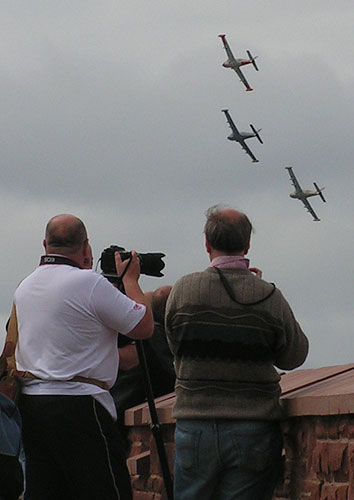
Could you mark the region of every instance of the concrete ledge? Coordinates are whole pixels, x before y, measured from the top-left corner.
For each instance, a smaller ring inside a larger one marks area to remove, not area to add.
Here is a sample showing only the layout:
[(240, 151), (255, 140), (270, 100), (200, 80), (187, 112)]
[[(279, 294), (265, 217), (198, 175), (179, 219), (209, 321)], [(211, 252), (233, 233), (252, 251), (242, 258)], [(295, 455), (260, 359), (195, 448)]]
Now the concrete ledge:
[(282, 393), (281, 402), (287, 417), (302, 416), (322, 416), (354, 414), (354, 364), (349, 365), (342, 365), (309, 370), (298, 370), (288, 374), (283, 375), (281, 381)]
[(354, 394), (349, 395), (333, 396), (322, 396), (318, 397), (312, 396), (304, 397), (300, 397), (293, 399), (285, 399), (281, 402), (287, 417), (304, 416), (324, 416), (337, 415), (354, 414)]
[[(150, 425), (151, 421), (149, 409), (148, 404), (145, 402), (130, 409), (125, 411), (125, 425), (129, 426), (133, 426)], [(155, 399), (155, 404), (160, 425), (161, 424), (166, 424), (175, 423), (175, 419), (173, 419), (172, 414), (172, 410), (175, 399), (175, 393), (171, 393)]]

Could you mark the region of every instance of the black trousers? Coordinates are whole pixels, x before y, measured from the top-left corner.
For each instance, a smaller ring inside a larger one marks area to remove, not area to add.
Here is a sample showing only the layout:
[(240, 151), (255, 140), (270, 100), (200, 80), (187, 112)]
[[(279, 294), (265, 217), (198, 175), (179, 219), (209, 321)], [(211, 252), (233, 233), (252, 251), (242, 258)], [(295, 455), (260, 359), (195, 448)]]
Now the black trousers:
[(23, 442), (26, 459), (26, 483), (25, 500), (113, 500), (132, 500), (132, 494), (129, 474), (126, 463), (122, 438), (108, 412), (92, 396), (42, 396), (22, 395), (19, 404), (23, 427)]
[(22, 492), (23, 490), (23, 474), (21, 465), (17, 457), (12, 456), (8, 456), (0, 454), (0, 500), (17, 500)]

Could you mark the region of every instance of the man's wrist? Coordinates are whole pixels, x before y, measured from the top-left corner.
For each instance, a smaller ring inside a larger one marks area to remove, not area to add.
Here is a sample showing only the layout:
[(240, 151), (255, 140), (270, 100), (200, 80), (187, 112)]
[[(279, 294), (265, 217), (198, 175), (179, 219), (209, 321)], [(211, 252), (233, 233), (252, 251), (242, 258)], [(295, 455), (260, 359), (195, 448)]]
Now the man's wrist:
[(130, 285), (137, 286), (140, 288), (138, 283), (139, 277), (133, 277), (128, 275), (124, 275), (126, 276), (123, 276), (122, 281), (125, 286), (125, 287)]

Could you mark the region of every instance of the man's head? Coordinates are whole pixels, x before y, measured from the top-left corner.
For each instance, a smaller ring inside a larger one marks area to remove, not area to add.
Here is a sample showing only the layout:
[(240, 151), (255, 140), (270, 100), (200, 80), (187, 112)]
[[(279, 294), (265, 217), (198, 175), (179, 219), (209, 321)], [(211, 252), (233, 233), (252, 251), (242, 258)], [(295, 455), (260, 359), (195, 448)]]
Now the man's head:
[(89, 247), (86, 229), (82, 221), (73, 215), (67, 214), (62, 214), (54, 217), (49, 221), (46, 227), (45, 237), (43, 244), (47, 254), (58, 254), (66, 256), (74, 260), (84, 268), (84, 260), (90, 258), (89, 251)]
[(206, 211), (206, 215), (207, 219), (204, 227), (204, 231), (206, 240), (206, 248), (210, 256), (223, 255), (243, 255), (247, 253), (249, 249), (252, 226), (247, 216), (241, 212), (230, 208), (224, 208), (217, 205), (210, 208)]
[(163, 325), (165, 316), (166, 304), (167, 300), (172, 288), (171, 286), (163, 286), (152, 292), (151, 300), (151, 305), (154, 318), (154, 321)]

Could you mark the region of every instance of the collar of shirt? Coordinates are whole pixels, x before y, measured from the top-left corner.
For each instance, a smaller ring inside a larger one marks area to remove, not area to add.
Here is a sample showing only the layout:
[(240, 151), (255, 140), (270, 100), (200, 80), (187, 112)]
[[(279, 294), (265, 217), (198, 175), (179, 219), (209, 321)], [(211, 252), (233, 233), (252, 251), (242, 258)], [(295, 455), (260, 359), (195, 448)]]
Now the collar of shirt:
[(249, 259), (239, 255), (226, 255), (224, 256), (219, 256), (214, 258), (211, 262), (209, 267), (228, 268), (241, 268), (248, 269), (249, 265)]

